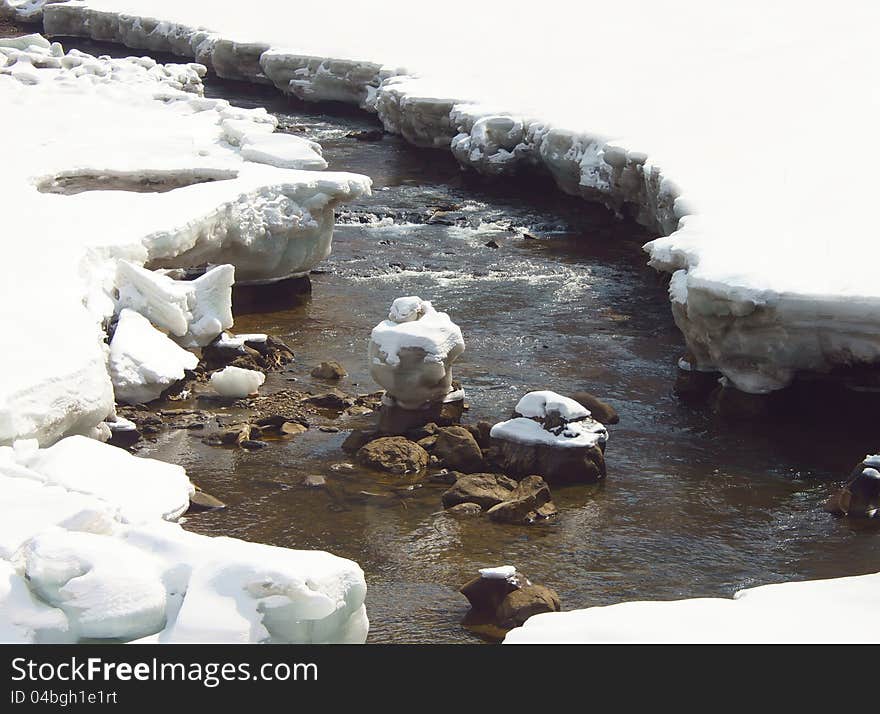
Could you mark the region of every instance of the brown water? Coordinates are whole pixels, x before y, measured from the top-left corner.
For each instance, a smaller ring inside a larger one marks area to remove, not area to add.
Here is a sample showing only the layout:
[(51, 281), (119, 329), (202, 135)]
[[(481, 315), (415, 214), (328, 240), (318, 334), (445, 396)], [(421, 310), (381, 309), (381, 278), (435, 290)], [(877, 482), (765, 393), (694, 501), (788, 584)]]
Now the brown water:
[[(352, 130), (376, 127), (372, 120), (348, 111), (329, 113), (292, 103), (274, 93), (223, 83), (209, 90), (238, 104), (267, 106), (290, 129), (321, 142), (332, 169), (362, 172), (374, 178), (374, 196), (344, 210), (335, 233), (333, 255), (312, 278), (313, 293), (298, 306), (282, 312), (237, 316), (235, 331), (282, 335), (298, 357), (289, 371), (270, 377), (264, 390), (291, 385), (322, 388), (308, 374), (323, 359), (338, 359), (350, 373), (340, 387), (350, 392), (374, 391), (366, 366), (366, 338), (396, 296), (416, 294), (448, 312), (463, 329), (468, 348), (454, 370), (468, 392), (469, 420), (505, 418), (519, 397), (530, 388), (591, 391), (617, 407), (622, 421), (611, 429), (606, 484), (553, 489), (560, 515), (554, 523), (526, 528), (448, 517), (440, 511), (441, 486), (378, 477), (355, 468), (339, 447), (349, 430), (367, 420), (340, 420), (337, 434), (313, 431), (255, 452), (208, 447), (188, 431), (171, 432), (139, 453), (183, 464), (195, 481), (230, 505), (227, 510), (190, 517), (186, 527), (205, 534), (234, 536), (295, 548), (322, 549), (356, 560), (367, 574), (371, 642), (480, 642), (458, 624), (468, 606), (456, 589), (484, 566), (510, 564), (559, 591), (565, 609), (640, 599), (730, 595), (739, 588), (787, 580), (851, 575), (880, 570), (880, 531), (822, 513), (821, 503), (862, 454), (877, 448), (869, 423), (843, 413), (832, 414), (819, 397), (809, 398), (797, 418), (731, 423), (679, 401), (671, 392), (682, 340), (671, 319), (664, 281), (646, 266), (639, 246), (652, 236), (596, 207), (560, 195), (547, 183), (496, 186), (460, 172), (447, 153), (416, 151), (392, 136), (372, 144), (345, 137)], [(452, 207), (448, 225), (422, 223), (429, 206)], [(303, 474), (324, 474), (327, 488), (295, 486)], [(507, 226), (524, 228), (539, 239), (529, 240)], [(497, 250), (483, 245), (494, 238)]]

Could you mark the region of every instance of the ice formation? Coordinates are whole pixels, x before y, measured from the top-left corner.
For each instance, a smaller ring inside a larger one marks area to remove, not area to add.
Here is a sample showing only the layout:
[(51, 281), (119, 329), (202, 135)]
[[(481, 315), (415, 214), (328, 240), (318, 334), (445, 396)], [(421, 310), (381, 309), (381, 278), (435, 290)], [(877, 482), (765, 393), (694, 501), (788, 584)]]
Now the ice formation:
[(527, 620), (524, 626), (508, 632), (505, 644), (572, 643), (843, 643), (880, 643), (880, 602), (877, 597), (880, 581), (879, 574), (768, 585), (738, 591), (733, 598), (698, 598), (675, 601), (627, 602), (609, 606), (537, 615)]
[(255, 393), (265, 380), (265, 374), (259, 371), (241, 368), (230, 365), (212, 374), (210, 378), (210, 384), (218, 394), (225, 397), (236, 398), (243, 398)]
[[(505, 32), (481, 32), (477, 43), (456, 14), (432, 16), (428, 34), (418, 9), (400, 0), (385, 4), (381, 13), (353, 2), (344, 3), (345, 27), (338, 24), (339, 4), (314, 9), (308, 33), (299, 31), (297, 8), (276, 0), (254, 14), (244, 6), (200, 0), (92, 0), (46, 4), (36, 0), (0, 0), (24, 17), (42, 16), (48, 33), (85, 36), (184, 55), (214, 65), (219, 74), (268, 82), (303, 99), (348, 101), (378, 114), (386, 128), (419, 145), (449, 148), (462, 164), (495, 176), (536, 169), (548, 172), (563, 191), (621, 208), (628, 204), (661, 237), (645, 245), (653, 267), (674, 274), (670, 291), (675, 317), (700, 370), (719, 369), (740, 389), (758, 393), (786, 386), (796, 372), (880, 360), (879, 294), (869, 267), (877, 261), (877, 242), (866, 234), (864, 208), (874, 200), (868, 167), (880, 156), (880, 139), (873, 130), (880, 105), (870, 70), (880, 58), (872, 29), (880, 18), (880, 8), (853, 0), (837, 4), (833, 15), (789, 0), (771, 5), (754, 0), (719, 7), (694, 0), (622, 0), (611, 7), (592, 1), (574, 7), (560, 0), (541, 7), (546, 17), (564, 16), (566, 28), (591, 28), (601, 16), (603, 31), (591, 32), (589, 42), (566, 42), (554, 31), (529, 36), (529, 52), (514, 51)], [(817, 178), (816, 154), (806, 149), (815, 137), (846, 135), (850, 150), (834, 152), (834, 172), (847, 180)], [(467, 28), (493, 27), (512, 12), (510, 2), (494, 1), (468, 7)]]
[(149, 402), (158, 398), (165, 389), (184, 378), (186, 370), (194, 370), (198, 364), (198, 357), (170, 340), (166, 335), (154, 328), (146, 318), (131, 309), (124, 309), (120, 314), (116, 329), (110, 345), (109, 370), (117, 402), (137, 404)]
[[(2, 350), (0, 370), (13, 377), (0, 382), (0, 445), (31, 437), (47, 445), (67, 434), (91, 434), (112, 411), (114, 398), (103, 328), (115, 313), (128, 308), (143, 314), (157, 328), (188, 348), (206, 344), (232, 324), (229, 302), (233, 273), (236, 280), (269, 281), (303, 274), (330, 252), (334, 208), (340, 201), (369, 192), (369, 178), (353, 174), (284, 169), (245, 159), (241, 148), (273, 134), (276, 120), (265, 111), (236, 108), (224, 100), (202, 97), (203, 66), (194, 63), (162, 65), (147, 57), (114, 59), (64, 49), (38, 35), (0, 41), (0, 103), (3, 107), (2, 123), (15, 138), (0, 184), (3, 191), (7, 232), (28, 237), (6, 244), (0, 275), (10, 297), (0, 305), (0, 325), (23, 340), (21, 349)], [(141, 401), (156, 391), (137, 393), (138, 381), (164, 384), (166, 364), (146, 364), (137, 359), (117, 361), (116, 380), (124, 399)], [(261, 159), (284, 161), (290, 147), (320, 158), (315, 147), (300, 138), (279, 134)], [(194, 281), (175, 281), (155, 269), (204, 266), (220, 265)], [(15, 3), (23, 11), (38, 5)], [(39, 266), (38, 276), (25, 266)]]
[(386, 389), (387, 395), (404, 409), (418, 409), (429, 403), (441, 402), (452, 393), (452, 364), (464, 350), (464, 340), (460, 329), (446, 313), (436, 311), (431, 303), (415, 296), (394, 299), (388, 317), (372, 329), (368, 350), (370, 373), (374, 380)]
[(366, 588), (362, 571), (355, 563), (318, 551), (297, 551), (224, 538), (213, 538), (186, 532), (172, 520), (186, 510), (193, 487), (181, 467), (134, 456), (120, 449), (80, 436), (65, 438), (46, 450), (33, 441), (0, 448), (0, 642), (74, 642), (86, 639), (172, 642), (364, 642), (368, 627), (364, 604)]

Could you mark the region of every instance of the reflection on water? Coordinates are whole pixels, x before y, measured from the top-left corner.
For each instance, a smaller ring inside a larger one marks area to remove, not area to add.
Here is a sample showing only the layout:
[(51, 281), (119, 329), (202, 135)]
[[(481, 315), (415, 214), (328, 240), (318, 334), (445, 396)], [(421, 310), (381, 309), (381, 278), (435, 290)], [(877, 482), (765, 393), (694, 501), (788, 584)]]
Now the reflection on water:
[[(450, 313), (466, 334), (467, 350), (455, 367), (468, 393), (469, 420), (506, 418), (518, 398), (530, 388), (591, 391), (617, 407), (622, 421), (611, 429), (605, 485), (554, 489), (559, 518), (553, 523), (525, 528), (447, 517), (440, 510), (442, 486), (374, 476), (355, 468), (339, 446), (356, 421), (339, 420), (340, 433), (310, 432), (254, 453), (207, 446), (187, 431), (173, 432), (142, 452), (184, 465), (196, 482), (228, 503), (228, 510), (191, 517), (186, 526), (201, 533), (236, 536), (294, 548), (325, 549), (360, 562), (369, 580), (370, 642), (479, 642), (457, 624), (468, 607), (456, 590), (481, 567), (509, 563), (558, 591), (566, 609), (633, 599), (728, 595), (738, 588), (783, 580), (860, 574), (880, 569), (880, 537), (876, 531), (827, 516), (819, 507), (834, 484), (865, 453), (877, 447), (870, 433), (845, 421), (730, 424), (678, 401), (670, 392), (683, 342), (671, 319), (663, 280), (647, 268), (639, 246), (650, 237), (632, 223), (618, 222), (601, 209), (559, 196), (545, 184), (499, 189), (460, 172), (446, 153), (414, 151), (390, 136), (377, 143), (357, 142), (345, 134), (372, 125), (370, 118), (330, 116), (293, 105), (273, 94), (226, 85), (211, 90), (240, 104), (269, 105), (289, 128), (321, 142), (332, 169), (360, 171), (374, 177), (375, 196), (347, 210), (335, 234), (333, 255), (312, 279), (313, 295), (294, 310), (238, 317), (235, 330), (283, 336), (298, 355), (296, 363), (284, 375), (270, 375), (266, 388), (288, 386), (292, 375), (304, 389), (314, 385), (309, 370), (325, 358), (342, 362), (350, 376), (339, 386), (350, 392), (374, 391), (366, 366), (366, 339), (394, 297), (414, 293)], [(448, 222), (406, 223), (406, 215), (424, 215), (427, 206), (444, 207)], [(326, 488), (296, 486), (304, 473), (325, 476)]]

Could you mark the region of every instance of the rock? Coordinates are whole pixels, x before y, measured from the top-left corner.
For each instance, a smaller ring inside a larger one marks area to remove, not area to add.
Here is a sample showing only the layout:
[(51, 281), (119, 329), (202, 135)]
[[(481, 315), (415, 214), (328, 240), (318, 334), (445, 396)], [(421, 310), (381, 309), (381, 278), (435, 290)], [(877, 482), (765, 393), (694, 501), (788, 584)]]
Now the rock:
[(433, 483), (437, 483), (451, 485), (455, 484), (458, 479), (463, 475), (458, 472), (448, 470), (448, 469), (444, 469), (428, 476), (427, 481)]
[(465, 428), (461, 426), (449, 426), (438, 429), (432, 453), (440, 459), (446, 467), (465, 473), (474, 473), (483, 471), (485, 467), (482, 452), (473, 435)]
[(517, 478), (538, 473), (550, 483), (593, 483), (606, 477), (606, 466), (603, 452), (599, 446), (573, 447), (556, 448), (541, 444), (526, 444), (493, 438), (493, 458), (503, 472)]
[(488, 240), (484, 245), (487, 247), (494, 249), (499, 249), (499, 244), (493, 239)]
[(613, 407), (590, 393), (585, 391), (577, 392), (571, 394), (571, 398), (578, 402), (590, 411), (592, 418), (605, 424), (615, 424), (619, 423), (619, 415)]
[(555, 591), (542, 585), (530, 583), (508, 593), (496, 610), (495, 614), (498, 626), (506, 630), (512, 629), (523, 625), (528, 618), (534, 615), (547, 612), (558, 612), (561, 608), (560, 599)]
[(291, 436), (301, 434), (308, 430), (307, 427), (297, 422), (284, 422), (280, 428), (281, 433)]
[(467, 425), (466, 428), (471, 432), (480, 448), (485, 449), (489, 448), (491, 444), (491, 439), (490, 434), (492, 425), (486, 421), (481, 421), (474, 425)]
[(375, 129), (361, 130), (349, 132), (346, 136), (360, 141), (371, 142), (381, 141), (384, 136), (384, 130), (377, 128)]
[(402, 437), (384, 437), (370, 442), (358, 449), (356, 457), (361, 463), (367, 466), (397, 474), (411, 473), (423, 471), (427, 467), (429, 460), (429, 455), (422, 447)]
[(396, 435), (409, 434), (423, 425), (431, 423), (446, 425), (456, 424), (460, 421), (464, 408), (463, 398), (447, 401), (430, 403), (422, 408), (416, 409), (403, 408), (387, 398), (380, 406), (379, 428), (383, 433)]
[(311, 376), (322, 379), (329, 380), (337, 380), (347, 376), (347, 372), (342, 365), (335, 361), (325, 361), (311, 371)]
[(771, 394), (753, 394), (741, 391), (732, 386), (725, 384), (719, 384), (709, 396), (709, 401), (714, 412), (725, 419), (740, 420), (748, 420), (766, 418), (772, 406), (775, 397)]
[(318, 430), (324, 433), (339, 433), (339, 428), (334, 426), (326, 425), (318, 426)]
[(317, 488), (326, 486), (326, 480), (324, 476), (320, 475), (314, 475), (310, 474), (305, 476), (302, 482), (302, 485), (312, 488)]
[(337, 389), (333, 389), (328, 392), (310, 397), (306, 401), (309, 403), (322, 408), (331, 409), (341, 411), (353, 405), (355, 400)]
[(190, 498), (190, 506), (188, 510), (191, 512), (199, 512), (226, 509), (226, 504), (213, 496), (205, 492), (196, 486), (196, 489)]
[(483, 509), (478, 505), (474, 503), (462, 503), (445, 510), (443, 513), (454, 516), (474, 516), (482, 513)]
[(492, 521), (520, 525), (528, 525), (540, 520), (544, 520), (556, 514), (556, 507), (552, 504), (549, 486), (541, 477), (532, 475), (522, 479), (509, 495), (508, 499), (490, 508), (487, 514)]
[(880, 456), (870, 456), (858, 464), (852, 472), (850, 481), (837, 493), (832, 496), (825, 505), (825, 510), (836, 515), (864, 518), (874, 518), (880, 514)]
[(248, 439), (243, 441), (238, 445), (243, 449), (252, 451), (257, 450), (264, 448), (268, 446), (267, 442), (259, 440), (252, 439)]
[[(523, 574), (512, 568), (481, 569), (481, 576), (466, 583), (459, 591), (470, 601), (471, 609), (465, 617), (463, 624), (493, 635), (501, 639), (507, 631), (521, 625), (531, 616), (539, 613), (559, 611), (561, 607), (561, 602), (556, 592), (545, 586), (533, 583)], [(513, 574), (507, 574), (506, 570), (512, 570)], [(492, 627), (498, 630), (493, 632)]]
[(438, 438), (437, 435), (431, 435), (418, 440), (416, 442), (426, 450), (430, 452), (436, 444)]
[(378, 432), (370, 431), (354, 430), (349, 435), (342, 443), (341, 448), (347, 453), (355, 453), (364, 445), (374, 440), (379, 436)]
[(511, 492), (517, 487), (517, 482), (503, 475), (489, 474), (484, 474), (461, 475), (452, 487), (443, 493), (442, 500), (444, 508), (449, 508), (462, 503), (476, 503), (486, 510), (508, 499)]
[(261, 431), (257, 428), (249, 424), (239, 424), (231, 427), (218, 435), (222, 444), (229, 445), (234, 444), (240, 446), (246, 441), (251, 439), (252, 435), (257, 436), (261, 435)]

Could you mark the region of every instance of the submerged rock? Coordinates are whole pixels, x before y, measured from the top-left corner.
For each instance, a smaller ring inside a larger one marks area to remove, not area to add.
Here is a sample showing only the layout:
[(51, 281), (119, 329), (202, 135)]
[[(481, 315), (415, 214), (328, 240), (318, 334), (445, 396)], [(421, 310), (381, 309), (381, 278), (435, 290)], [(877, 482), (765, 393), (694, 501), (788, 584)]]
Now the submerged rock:
[(850, 481), (837, 493), (832, 496), (825, 505), (825, 510), (836, 515), (865, 518), (876, 518), (880, 512), (880, 456), (874, 455), (869, 455), (853, 470)]
[(227, 507), (225, 503), (204, 491), (199, 487), (195, 485), (195, 490), (190, 499), (190, 503), (189, 512), (201, 512), (206, 511), (221, 510)]
[(325, 361), (311, 371), (311, 376), (322, 379), (329, 380), (337, 380), (347, 376), (347, 372), (341, 364), (335, 361)]
[(442, 503), (446, 509), (462, 503), (474, 503), (486, 510), (508, 499), (517, 486), (517, 482), (503, 475), (483, 473), (462, 476), (456, 480), (452, 487), (442, 494)]
[(517, 484), (516, 488), (511, 492), (506, 500), (490, 508), (487, 513), (488, 517), (495, 522), (506, 523), (517, 525), (528, 525), (555, 516), (557, 512), (555, 505), (551, 502), (551, 493), (548, 485), (541, 477), (533, 475), (525, 478)]
[(363, 464), (369, 467), (397, 474), (416, 473), (423, 471), (427, 467), (429, 460), (429, 455), (423, 448), (403, 437), (384, 437), (370, 442), (363, 446), (357, 451), (356, 458)]
[(589, 410), (591, 417), (596, 420), (604, 424), (615, 424), (619, 423), (619, 416), (615, 408), (589, 392), (583, 391), (571, 393), (571, 398), (573, 399)]

